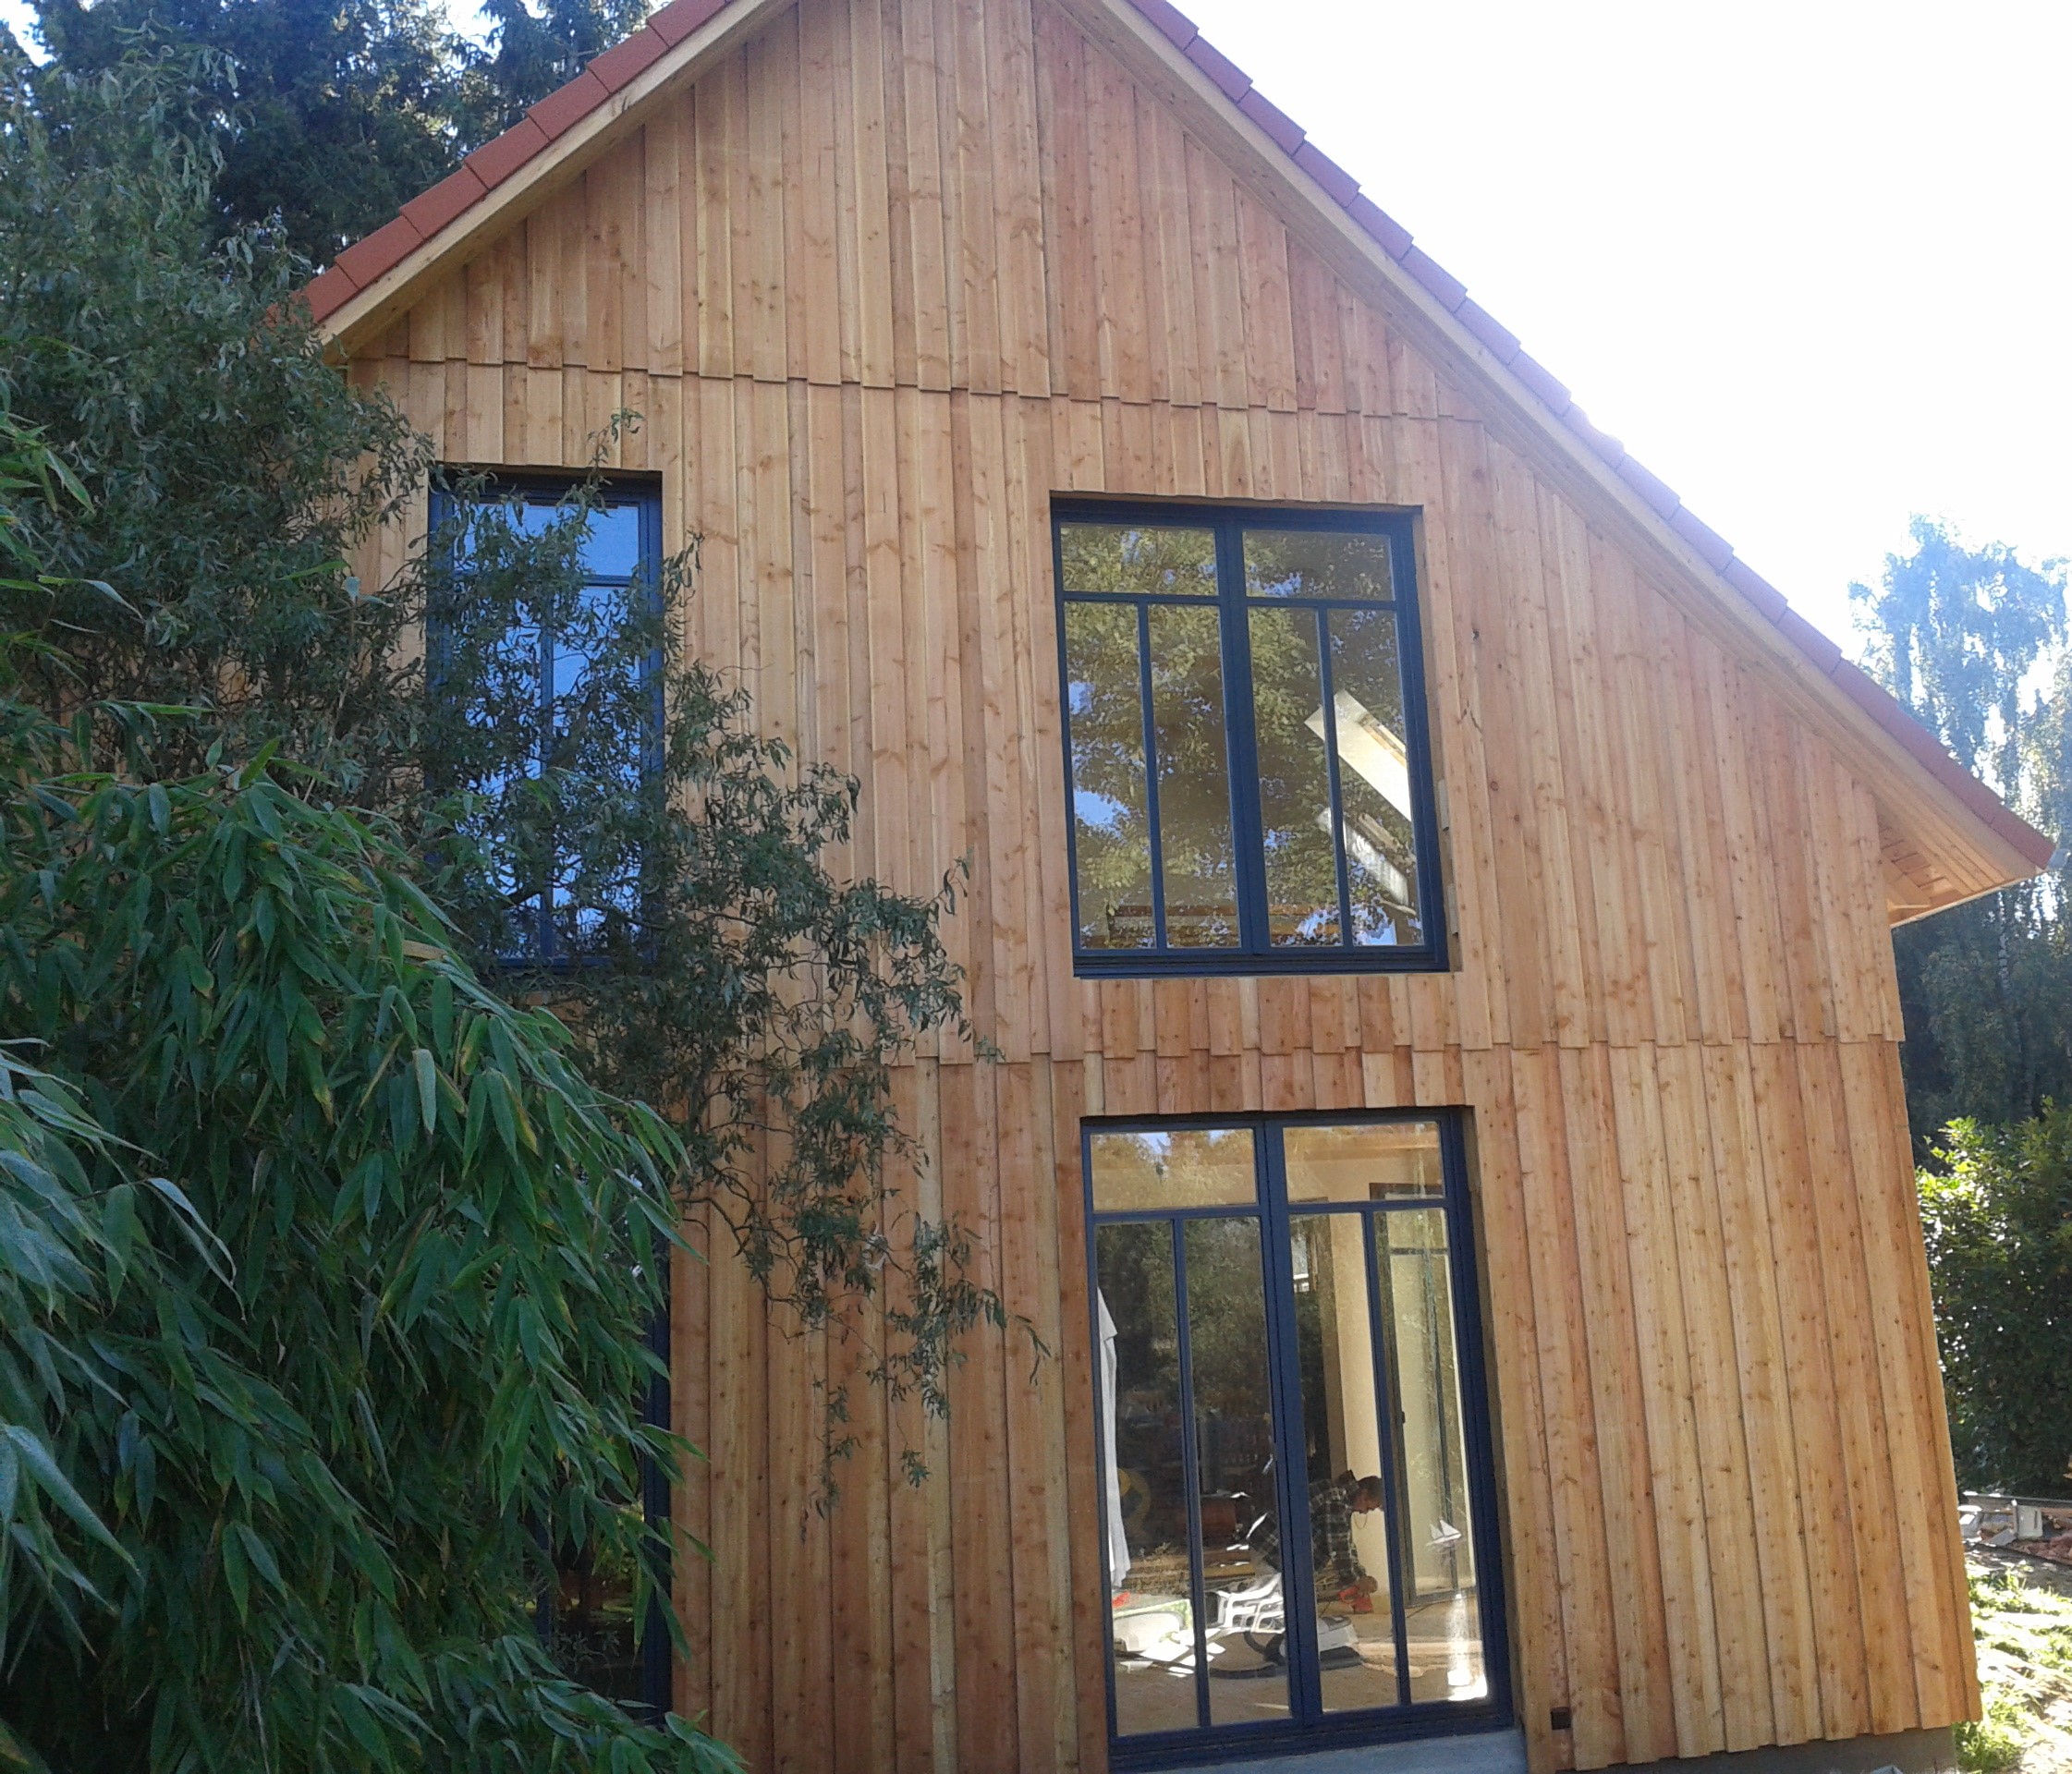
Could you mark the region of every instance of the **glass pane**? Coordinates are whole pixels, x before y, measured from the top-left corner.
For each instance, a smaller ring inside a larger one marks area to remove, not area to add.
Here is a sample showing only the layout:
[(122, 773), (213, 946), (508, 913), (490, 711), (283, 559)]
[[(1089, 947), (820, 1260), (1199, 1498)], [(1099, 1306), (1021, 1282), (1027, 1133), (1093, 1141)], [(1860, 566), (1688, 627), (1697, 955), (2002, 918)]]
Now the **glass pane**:
[(1269, 941), (1277, 947), (1337, 943), (1339, 940), (1337, 884), (1316, 616), (1310, 611), (1252, 608), (1249, 617)]
[(1133, 949), (1154, 945), (1137, 607), (1068, 601), (1065, 607), (1067, 688), (1080, 945), (1092, 949)]
[(1152, 594), (1213, 597), (1216, 591), (1214, 535), (1210, 529), (1125, 525), (1066, 524), (1059, 526), (1062, 588), (1066, 593)]
[(1418, 902), (1410, 784), (1396, 620), (1393, 610), (1328, 612), (1340, 790), (1354, 942), (1368, 944), (1416, 943), (1423, 939)]
[(1322, 1702), (1328, 1711), (1395, 1706), (1400, 1700), (1389, 1578), (1383, 1449), (1363, 1232), (1369, 1215), (1297, 1215), (1290, 1221), (1310, 1528)]
[(1386, 536), (1359, 533), (1260, 529), (1245, 531), (1243, 541), (1248, 595), (1255, 597), (1301, 597), (1387, 601), (1393, 597), (1392, 550)]
[(1290, 1203), (1356, 1202), (1444, 1197), (1444, 1182), (1436, 1123), (1404, 1122), (1316, 1127), (1287, 1127), (1283, 1137)]
[(1274, 1493), (1273, 1443), (1260, 1223), (1252, 1215), (1188, 1220), (1184, 1223), (1189, 1339), (1209, 1642), (1209, 1722), (1221, 1725), (1288, 1716), (1287, 1680), (1277, 1575), (1266, 1566), (1262, 1549), (1278, 1541)]
[(1097, 1133), (1091, 1136), (1093, 1204), (1097, 1212), (1254, 1205), (1256, 1194), (1253, 1135), (1248, 1128)]
[[(564, 1673), (595, 1692), (626, 1704), (640, 1705), (648, 1701), (644, 1663), (636, 1626), (636, 1574), (630, 1557), (616, 1557), (590, 1549), (561, 1548), (555, 1558), (555, 1581), (548, 1610), (548, 1650)], [(641, 1505), (630, 1501), (620, 1506), (637, 1515)]]
[(1095, 1233), (1103, 1525), (1111, 1587), (1109, 1625), (1118, 1735), (1197, 1728), (1199, 1721), (1192, 1564), (1186, 1499), (1171, 1221), (1099, 1226)]
[(1238, 940), (1219, 612), (1212, 605), (1152, 605), (1148, 612), (1166, 942), (1177, 947), (1235, 947)]
[(640, 558), (640, 508), (637, 505), (608, 505), (591, 513), (580, 559), (586, 572), (602, 577), (630, 577), (639, 568)]
[(1127, 603), (1067, 603), (1065, 608), (1065, 705), (1071, 732), (1071, 804), (1079, 889), (1079, 945), (1088, 949), (1149, 949), (1157, 939), (1152, 917), (1152, 840), (1144, 782), (1144, 694), (1138, 659), (1138, 612)]
[(505, 503), (504, 508), (514, 529), (522, 535), (536, 536), (545, 533), (562, 513), (558, 502), (552, 499), (514, 498)]
[(1377, 1230), (1386, 1245), (1381, 1274), (1392, 1324), (1399, 1387), (1406, 1530), (1403, 1540), (1408, 1569), (1406, 1599), (1412, 1700), (1477, 1699), (1487, 1694), (1469, 1496), (1445, 1218), (1438, 1209), (1382, 1215)]

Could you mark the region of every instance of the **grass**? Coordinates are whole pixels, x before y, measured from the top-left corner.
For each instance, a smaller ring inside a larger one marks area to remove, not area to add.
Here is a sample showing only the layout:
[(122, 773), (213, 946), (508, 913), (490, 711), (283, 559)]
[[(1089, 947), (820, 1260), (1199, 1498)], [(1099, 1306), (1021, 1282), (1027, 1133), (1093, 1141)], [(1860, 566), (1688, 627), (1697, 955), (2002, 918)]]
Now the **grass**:
[(1969, 1590), (1984, 1707), (1983, 1720), (1956, 1728), (1959, 1765), (1970, 1774), (2072, 1774), (2072, 1573), (1988, 1552), (1973, 1558), (1969, 1570)]

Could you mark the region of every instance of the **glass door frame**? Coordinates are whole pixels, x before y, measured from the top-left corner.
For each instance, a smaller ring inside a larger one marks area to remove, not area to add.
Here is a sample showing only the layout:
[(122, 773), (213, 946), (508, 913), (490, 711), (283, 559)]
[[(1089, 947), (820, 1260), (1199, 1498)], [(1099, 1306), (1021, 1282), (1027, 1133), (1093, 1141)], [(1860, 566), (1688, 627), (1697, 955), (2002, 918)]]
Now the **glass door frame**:
[[(1246, 1212), (1231, 1206), (1095, 1211), (1092, 1140), (1099, 1134), (1242, 1128), (1253, 1134), (1280, 1544), (1288, 1549), (1311, 1543), (1289, 1221), (1322, 1214), (1360, 1214), (1369, 1302), (1381, 1304), (1376, 1229), (1383, 1214), (1441, 1209), (1446, 1229), (1454, 1339), (1486, 1692), (1469, 1701), (1409, 1701), (1405, 1578), (1411, 1562), (1402, 1539), (1408, 1475), (1393, 1411), (1379, 1413), (1390, 1499), (1385, 1520), (1399, 1704), (1357, 1712), (1325, 1712), (1322, 1701), (1313, 1575), (1307, 1556), (1283, 1559), (1291, 1718), (1118, 1737), (1113, 1634), (1103, 1628), (1103, 1691), (1111, 1766), (1120, 1770), (1177, 1767), (1248, 1754), (1262, 1755), (1484, 1731), (1513, 1723), (1509, 1641), (1492, 1415), (1487, 1382), (1462, 1111), (1417, 1109), (1081, 1118), (1080, 1154), (1095, 1423), (1103, 1410), (1097, 1228), (1104, 1224), (1171, 1222), (1178, 1243), (1181, 1221)], [(1387, 1203), (1302, 1203), (1290, 1211), (1282, 1132), (1290, 1127), (1435, 1124), (1444, 1194)], [(1183, 1269), (1176, 1271), (1184, 1466), (1191, 1476), (1198, 1455), (1188, 1367)], [(1391, 1403), (1400, 1403), (1394, 1327), (1376, 1312), (1371, 1324), (1377, 1375), (1386, 1371)], [(1200, 1503), (1190, 1478), (1188, 1498), (1191, 1587), (1201, 1591)], [(1106, 1512), (1096, 1528), (1103, 1599), (1113, 1594)], [(1208, 1678), (1201, 1646), (1204, 1595), (1194, 1593), (1198, 1689)], [(1106, 1450), (1095, 1433), (1097, 1497), (1111, 1484)]]

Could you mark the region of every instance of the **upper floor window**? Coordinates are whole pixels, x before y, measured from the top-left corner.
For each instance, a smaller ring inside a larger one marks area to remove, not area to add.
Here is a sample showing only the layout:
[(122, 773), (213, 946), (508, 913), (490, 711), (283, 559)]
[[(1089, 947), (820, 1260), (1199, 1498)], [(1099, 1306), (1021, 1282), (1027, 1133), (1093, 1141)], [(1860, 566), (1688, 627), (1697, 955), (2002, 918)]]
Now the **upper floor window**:
[(1413, 593), (1414, 558), (1407, 519), (1385, 515), (1060, 504), (1054, 513), (1070, 794), (1075, 953), (1082, 973), (1319, 971), (1444, 966), (1436, 844)]
[(561, 965), (625, 942), (640, 922), (642, 857), (615, 809), (628, 806), (651, 772), (660, 737), (662, 697), (654, 634), (662, 527), (659, 488), (645, 484), (473, 479), (433, 487), (431, 527), (447, 553), (430, 612), (429, 649), (433, 687), (457, 719), (447, 746), (455, 786), (471, 791), (477, 809), (466, 833), (497, 910), (496, 952), (511, 965)]

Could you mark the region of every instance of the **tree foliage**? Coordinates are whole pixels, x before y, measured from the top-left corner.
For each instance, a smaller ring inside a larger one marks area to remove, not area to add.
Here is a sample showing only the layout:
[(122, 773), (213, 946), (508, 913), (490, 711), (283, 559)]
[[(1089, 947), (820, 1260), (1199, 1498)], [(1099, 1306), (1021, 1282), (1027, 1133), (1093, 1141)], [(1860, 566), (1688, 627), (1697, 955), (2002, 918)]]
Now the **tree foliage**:
[[(292, 299), (299, 273), (275, 239), (252, 229), (211, 245), (212, 152), (190, 129), (193, 67), (158, 56), (91, 77), (43, 76), (33, 93), (18, 79), (0, 100), (0, 404), (42, 433), (92, 500), (20, 505), (15, 519), (57, 586), (8, 600), (5, 622), (62, 647), (28, 662), (27, 695), (45, 708), (81, 699), (209, 701), (211, 731), (238, 754), (274, 737), (309, 763), (347, 769), (336, 735), (364, 727), (367, 620), (341, 563), (358, 537), (398, 508), (425, 472), (425, 448), (387, 402), (354, 392), (330, 365)], [(159, 758), (177, 772), (198, 765), (202, 727), (162, 734)], [(127, 610), (90, 581), (120, 587)]]
[(1974, 1488), (2061, 1496), (2072, 1476), (2072, 1109), (2053, 1108), (2036, 1119), (2001, 1129), (1966, 1119), (1950, 1125), (1940, 1156), (1944, 1173), (1922, 1173), (1921, 1197), (1954, 1448), (1960, 1481)]
[(676, 1142), (653, 1113), (599, 1094), (567, 1063), (566, 1033), (544, 1013), (516, 1010), (478, 985), (392, 841), (345, 811), (311, 805), (275, 781), (263, 761), (173, 783), (109, 772), (83, 744), (91, 716), (64, 731), (12, 701), (0, 710), (0, 1006), (43, 1074), (10, 1057), (0, 1207), (0, 1510), (21, 1527), (0, 1598), (0, 1719), (18, 1746), (58, 1768), (352, 1769), (390, 1767), (720, 1768), (727, 1758), (679, 1721), (646, 1728), (555, 1671), (530, 1628), (551, 1544), (599, 1546), (656, 1571), (667, 1553), (631, 1510), (640, 1454), (675, 1465), (675, 1445), (634, 1408), (651, 1355), (626, 1331), (659, 1308)]
[[(3, 1235), (28, 1282), (0, 1333), (7, 1416), (67, 1481), (0, 1484), (22, 1530), (0, 1653), (0, 1719), (55, 1768), (698, 1767), (718, 1753), (680, 1722), (646, 1731), (567, 1682), (530, 1631), (548, 1547), (652, 1567), (659, 1553), (628, 1503), (637, 1452), (665, 1461), (674, 1446), (638, 1423), (660, 1256), (685, 1201), (708, 1203), (765, 1284), (822, 1324), (865, 1294), (884, 1307), (876, 1377), (941, 1410), (958, 1334), (1001, 1309), (966, 1277), (969, 1239), (892, 1201), (890, 1066), (921, 1029), (958, 1017), (957, 981), (935, 931), (945, 906), (838, 875), (857, 788), (758, 737), (740, 693), (676, 650), (695, 555), (670, 562), (611, 612), (585, 601), (582, 550), (603, 492), (579, 482), (544, 527), (476, 499), (473, 536), (443, 529), (388, 586), (362, 586), (347, 568), (357, 542), (422, 492), (431, 464), (392, 407), (326, 369), (278, 242), (246, 228), (212, 246), (210, 148), (192, 129), (189, 70), (163, 58), (12, 92), (0, 146), (0, 631), (10, 635), (0, 866), (0, 1037), (43, 1043), (15, 1053)], [(596, 625), (580, 678), (502, 723), (528, 626)], [(506, 934), (527, 896), (560, 906), (581, 950), (562, 967), (530, 964)]]
[(466, 47), (429, 0), (37, 0), (38, 31), (58, 71), (85, 79), (115, 71), (143, 43), (196, 62), (192, 115), (218, 155), (211, 223), (216, 232), (278, 220), (287, 246), (313, 264), (326, 261), (451, 171), (467, 148), (457, 100)]
[[(1867, 664), (1969, 768), (1987, 776), (2023, 812), (2053, 831), (2065, 831), (2072, 804), (2072, 683), (2064, 662), (2066, 571), (2061, 562), (2029, 567), (2004, 544), (1968, 549), (1940, 525), (1916, 517), (1911, 553), (1889, 557), (1881, 589), (1851, 588), (1859, 623), (1870, 644)], [(1924, 1159), (1944, 1124), (1963, 1116), (2005, 1125), (2035, 1115), (2052, 1100), (2072, 1104), (2072, 926), (2066, 923), (2063, 874), (2022, 884), (1897, 930), (1895, 943), (1907, 1038), (1904, 1058), (1910, 1119)], [(2055, 652), (2055, 676), (2039, 694), (2036, 681)]]
[[(332, 371), (286, 286), (293, 268), (248, 232), (208, 250), (206, 155), (177, 134), (179, 90), (163, 69), (128, 67), (67, 88), (62, 107), (19, 108), (0, 150), (0, 384), (21, 420), (38, 425), (92, 501), (24, 505), (21, 531), (61, 582), (0, 595), (0, 621), (50, 645), (32, 688), (42, 707), (88, 698), (206, 704), (207, 715), (152, 735), (153, 769), (191, 772), (210, 745), (237, 759), (272, 743), (312, 770), (312, 791), (396, 820), (475, 965), (570, 1024), (588, 1076), (664, 1108), (684, 1141), (683, 1190), (722, 1215), (754, 1272), (818, 1326), (896, 1279), (878, 1377), (944, 1406), (943, 1372), (958, 1334), (1001, 1311), (964, 1277), (971, 1246), (958, 1228), (888, 1212), (886, 1161), (905, 1147), (890, 1111), (889, 1066), (920, 1030), (959, 1019), (957, 979), (935, 931), (949, 898), (917, 900), (835, 875), (858, 787), (755, 734), (745, 695), (680, 649), (694, 550), (613, 604), (586, 593), (582, 554), (600, 493), (579, 481), (554, 522), (532, 523), (478, 487), (453, 487), (468, 520), (425, 541), (389, 586), (364, 587), (345, 566), (355, 543), (426, 486), (426, 452), (384, 396), (356, 392)], [(544, 894), (582, 931), (579, 958), (530, 966), (507, 940), (512, 905)], [(589, 660), (547, 704), (537, 695), (537, 634), (559, 631)]]
[(314, 266), (382, 225), (481, 145), (645, 20), (647, 0), (544, 0), (538, 11), (525, 0), (491, 0), (482, 8), (487, 40), (479, 45), (453, 30), (445, 7), (414, 0), (35, 0), (40, 36), (59, 74), (90, 78), (119, 69), (143, 44), (188, 60), (201, 51), (192, 113), (220, 162), (213, 186), (213, 228), (219, 235), (276, 223), (288, 249)]

